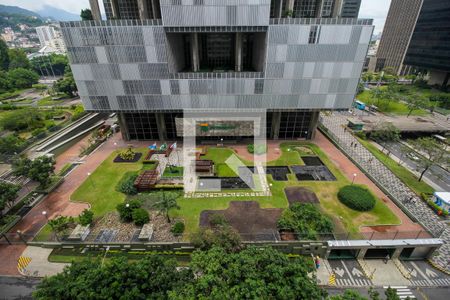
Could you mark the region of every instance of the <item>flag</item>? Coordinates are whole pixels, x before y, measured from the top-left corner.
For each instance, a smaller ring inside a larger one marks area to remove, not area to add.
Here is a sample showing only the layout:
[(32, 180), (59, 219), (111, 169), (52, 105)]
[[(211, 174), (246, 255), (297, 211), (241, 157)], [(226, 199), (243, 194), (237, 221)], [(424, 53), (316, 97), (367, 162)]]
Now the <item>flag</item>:
[(156, 150), (157, 149), (157, 145), (155, 142), (154, 144), (148, 147), (148, 148), (152, 150)]
[(174, 150), (177, 148), (177, 142), (174, 143), (169, 147)]
[(165, 143), (160, 146), (160, 150), (161, 150), (163, 151), (167, 149), (167, 144)]

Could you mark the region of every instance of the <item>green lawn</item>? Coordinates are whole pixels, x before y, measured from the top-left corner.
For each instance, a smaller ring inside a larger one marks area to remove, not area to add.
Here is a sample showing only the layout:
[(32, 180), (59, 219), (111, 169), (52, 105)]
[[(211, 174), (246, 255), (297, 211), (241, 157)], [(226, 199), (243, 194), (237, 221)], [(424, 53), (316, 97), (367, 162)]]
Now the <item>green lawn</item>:
[(183, 176), (183, 167), (179, 167), (175, 166), (171, 167), (167, 166), (164, 171), (163, 176), (164, 177), (178, 177)]
[(367, 140), (359, 138), (357, 139), (379, 160), (399, 178), (404, 183), (410, 188), (417, 194), (420, 195), (421, 193), (432, 194), (434, 191), (434, 189), (426, 183), (422, 181), (419, 182), (417, 177), (414, 174), (404, 167), (399, 165), (399, 164), (382, 152)]
[(126, 197), (126, 195), (115, 190), (115, 186), (120, 180), (125, 172), (134, 171), (139, 171), (142, 167), (142, 161), (146, 152), (146, 148), (141, 148), (134, 151), (143, 153), (141, 159), (135, 163), (114, 163), (113, 160), (117, 155), (118, 151), (113, 152), (82, 184), (71, 196), (71, 200), (77, 202), (84, 202), (89, 203), (96, 217), (100, 217), (107, 213), (115, 210), (116, 205), (124, 201)]
[(63, 104), (63, 100), (62, 99), (58, 100), (54, 100), (53, 101), (52, 96), (48, 96), (43, 98), (39, 100), (38, 101), (38, 106), (48, 106), (59, 105)]
[[(369, 91), (365, 89), (365, 91), (358, 95), (357, 94), (357, 99), (363, 102), (368, 105), (374, 105), (378, 107), (380, 111), (386, 113), (390, 113), (398, 115), (408, 115), (409, 110), (406, 104), (401, 102), (393, 101), (388, 102), (386, 99), (380, 99), (380, 101), (373, 99)], [(428, 112), (422, 109), (418, 110), (414, 110), (410, 115), (422, 116), (428, 114)]]
[[(314, 191), (317, 195), (320, 201), (320, 208), (327, 214), (333, 218), (335, 225), (335, 230), (339, 232), (348, 231), (354, 237), (359, 237), (358, 233), (360, 226), (365, 226), (395, 224), (400, 224), (400, 221), (381, 200), (377, 200), (375, 208), (369, 212), (360, 212), (350, 209), (338, 201), (337, 196), (338, 188), (351, 183), (316, 145), (308, 143), (293, 142), (281, 145), (282, 155), (279, 159), (267, 163), (271, 166), (278, 165), (287, 165), (304, 164), (300, 157), (300, 151), (296, 147), (305, 145), (311, 148), (321, 159), (327, 166), (338, 180), (334, 182), (298, 181), (293, 174), (288, 175), (288, 181), (274, 181), (270, 175), (268, 177), (269, 183), (272, 183), (272, 197), (248, 197), (232, 198), (228, 197), (218, 198), (180, 198), (178, 202), (180, 210), (171, 210), (171, 216), (184, 219), (186, 226), (186, 234), (191, 233), (198, 229), (200, 213), (204, 210), (222, 210), (228, 208), (230, 201), (257, 201), (262, 208), (288, 208), (288, 203), (283, 189), (288, 186), (301, 186), (306, 187)], [(208, 151), (209, 157), (204, 159), (216, 159), (219, 163), (223, 162), (233, 153), (231, 149), (215, 148), (210, 148)], [(245, 165), (251, 163), (244, 161)]]

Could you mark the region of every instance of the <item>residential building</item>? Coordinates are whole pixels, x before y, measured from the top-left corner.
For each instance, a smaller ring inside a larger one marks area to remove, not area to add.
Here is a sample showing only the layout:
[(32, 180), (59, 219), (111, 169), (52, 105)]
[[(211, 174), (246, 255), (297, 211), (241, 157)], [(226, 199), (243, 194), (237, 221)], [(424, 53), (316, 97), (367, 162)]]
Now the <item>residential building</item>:
[[(182, 138), (180, 123), (187, 111), (207, 112), (265, 111), (267, 138), (280, 139), (313, 138), (320, 110), (348, 110), (353, 101), (373, 30), (372, 20), (339, 17), (349, 1), (319, 1), (289, 0), (285, 1), (253, 0), (228, 1), (218, 0), (103, 0), (108, 21), (101, 21), (98, 3), (90, 1), (95, 21), (61, 22), (61, 27), (75, 80), (86, 111), (117, 112), (124, 139), (162, 140)], [(242, 134), (223, 134), (221, 138), (237, 140)], [(202, 138), (218, 139), (212, 133)], [(286, 8), (294, 13), (284, 14)]]
[(404, 63), (420, 70), (425, 70), (429, 72), (429, 78), (428, 83), (432, 85), (437, 85), (446, 86), (450, 84), (450, 0), (424, 0), (406, 55)]
[(64, 53), (66, 50), (65, 45), (60, 32), (58, 28), (55, 28), (55, 26), (39, 26), (41, 27), (36, 27), (36, 31), (42, 48), (43, 47), (48, 46), (54, 49), (59, 52)]
[(386, 68), (392, 68), (394, 72), (400, 75), (408, 73), (410, 68), (404, 64), (405, 55), (410, 43), (411, 39), (422, 4), (423, 0), (392, 0), (386, 20), (379, 47), (377, 51), (376, 59), (375, 71), (380, 71)]

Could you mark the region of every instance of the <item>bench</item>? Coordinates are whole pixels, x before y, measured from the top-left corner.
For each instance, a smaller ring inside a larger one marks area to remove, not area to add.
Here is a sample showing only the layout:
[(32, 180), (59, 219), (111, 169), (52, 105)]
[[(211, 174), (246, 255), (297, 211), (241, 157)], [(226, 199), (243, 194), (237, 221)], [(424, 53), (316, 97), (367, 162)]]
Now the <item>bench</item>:
[(142, 228), (139, 234), (138, 239), (141, 241), (150, 241), (153, 235), (154, 230), (153, 228), (153, 224), (149, 223), (150, 224), (145, 224)]

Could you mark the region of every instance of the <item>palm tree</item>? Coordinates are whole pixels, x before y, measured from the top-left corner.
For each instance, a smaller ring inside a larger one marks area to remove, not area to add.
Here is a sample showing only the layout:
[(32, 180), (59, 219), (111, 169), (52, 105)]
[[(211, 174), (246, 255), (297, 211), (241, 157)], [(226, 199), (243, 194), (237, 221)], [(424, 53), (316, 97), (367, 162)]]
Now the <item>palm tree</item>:
[(176, 201), (179, 196), (179, 194), (174, 192), (163, 192), (165, 191), (161, 192), (162, 196), (162, 198), (154, 204), (154, 208), (155, 208), (161, 212), (159, 213), (161, 213), (165, 214), (167, 219), (168, 223), (172, 223), (171, 222), (169, 215), (169, 211), (172, 209), (177, 208), (175, 209), (180, 209)]

